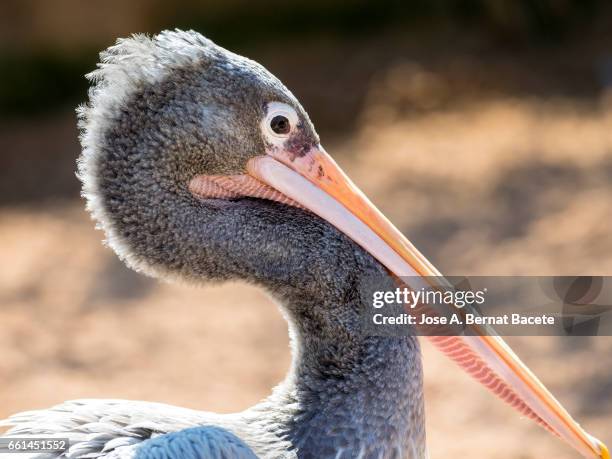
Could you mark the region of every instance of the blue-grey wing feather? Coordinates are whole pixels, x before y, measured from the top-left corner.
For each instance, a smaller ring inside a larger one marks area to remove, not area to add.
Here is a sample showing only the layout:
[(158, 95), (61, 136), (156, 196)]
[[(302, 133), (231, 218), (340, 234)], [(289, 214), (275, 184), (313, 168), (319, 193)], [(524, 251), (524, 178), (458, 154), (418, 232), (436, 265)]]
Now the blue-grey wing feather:
[(167, 434), (148, 440), (137, 447), (135, 451), (134, 459), (258, 459), (251, 449), (240, 439), (232, 433), (222, 428), (214, 426), (201, 426)]

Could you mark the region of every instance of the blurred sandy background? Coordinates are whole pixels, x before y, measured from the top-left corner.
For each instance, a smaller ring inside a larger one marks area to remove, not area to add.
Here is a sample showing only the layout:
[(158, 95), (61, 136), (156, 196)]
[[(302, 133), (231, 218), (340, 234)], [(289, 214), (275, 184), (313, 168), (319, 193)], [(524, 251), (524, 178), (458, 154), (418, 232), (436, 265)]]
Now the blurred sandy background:
[[(93, 68), (98, 51), (131, 32), (153, 32), (170, 27), (193, 27), (221, 43), (266, 65), (292, 88), (311, 115), (327, 147), (365, 192), (443, 272), (450, 274), (612, 274), (612, 9), (604, 0), (492, 1), (479, 0), (370, 3), (278, 1), (252, 5), (245, 1), (163, 3), (155, 0), (85, 2), (74, 0), (4, 0), (0, 12), (0, 419), (16, 411), (45, 407), (69, 399), (88, 397), (145, 399), (226, 412), (242, 409), (266, 396), (287, 370), (289, 359), (286, 324), (264, 293), (245, 285), (228, 285), (197, 289), (163, 284), (128, 271), (101, 242), (102, 237), (84, 212), (74, 171), (79, 149), (73, 108), (85, 98), (86, 84), (81, 75)], [(488, 394), (424, 342), (428, 435), (431, 457), (511, 458), (574, 457), (568, 448)], [(612, 443), (612, 338), (516, 338), (508, 339), (518, 353), (590, 432)]]

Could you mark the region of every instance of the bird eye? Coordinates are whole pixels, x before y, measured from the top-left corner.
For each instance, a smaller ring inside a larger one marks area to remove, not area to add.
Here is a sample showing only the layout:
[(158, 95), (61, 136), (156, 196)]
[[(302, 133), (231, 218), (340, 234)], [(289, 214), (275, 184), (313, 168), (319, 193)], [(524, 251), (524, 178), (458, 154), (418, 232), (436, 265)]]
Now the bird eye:
[(280, 115), (275, 115), (270, 122), (270, 129), (277, 134), (288, 134), (291, 128), (289, 120), (286, 116)]
[(269, 102), (266, 107), (266, 115), (261, 122), (261, 128), (264, 136), (270, 144), (279, 144), (285, 141), (289, 135), (299, 124), (299, 118), (298, 114), (294, 108), (288, 104), (280, 102)]

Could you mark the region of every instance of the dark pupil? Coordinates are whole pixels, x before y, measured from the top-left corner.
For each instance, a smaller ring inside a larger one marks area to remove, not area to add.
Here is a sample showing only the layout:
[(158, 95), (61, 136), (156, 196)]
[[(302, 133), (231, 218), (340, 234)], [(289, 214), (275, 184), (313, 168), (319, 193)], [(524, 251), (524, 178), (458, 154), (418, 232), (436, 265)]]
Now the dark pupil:
[(286, 117), (281, 115), (277, 115), (270, 121), (270, 126), (273, 131), (278, 134), (287, 134), (290, 130), (290, 126), (289, 121)]

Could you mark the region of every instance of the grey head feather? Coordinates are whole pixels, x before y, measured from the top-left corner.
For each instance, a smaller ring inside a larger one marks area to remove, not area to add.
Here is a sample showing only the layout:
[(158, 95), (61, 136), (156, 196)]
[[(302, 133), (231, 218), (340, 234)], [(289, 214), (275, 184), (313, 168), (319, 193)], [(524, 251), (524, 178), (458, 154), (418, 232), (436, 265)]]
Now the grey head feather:
[[(118, 228), (118, 221), (128, 219), (129, 215), (117, 215), (109, 207), (109, 202), (141, 192), (147, 192), (148, 202), (140, 199), (140, 207), (145, 204), (152, 206), (170, 199), (185, 199), (184, 190), (188, 176), (198, 173), (242, 173), (249, 157), (263, 153), (264, 147), (257, 124), (268, 101), (288, 102), (300, 113), (306, 138), (313, 143), (319, 141), (306, 113), (292, 94), (281, 82), (256, 62), (223, 49), (196, 32), (164, 31), (151, 38), (140, 34), (119, 41), (101, 54), (98, 69), (88, 75), (93, 84), (89, 92), (89, 102), (78, 108), (82, 154), (78, 161), (78, 172), (89, 211), (106, 234), (108, 244), (131, 268), (160, 277), (182, 277), (163, 263), (153, 263), (135, 249), (125, 232)], [(140, 231), (163, 231), (158, 222), (144, 220)], [(104, 178), (112, 175), (125, 183), (112, 198), (107, 191), (118, 184)], [(140, 172), (143, 179), (140, 187), (130, 187), (130, 180), (138, 181)], [(176, 197), (161, 193), (160, 187), (175, 192)], [(170, 169), (179, 169), (177, 173), (162, 175)]]

